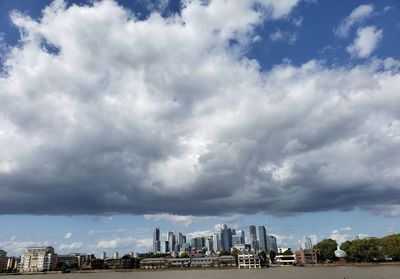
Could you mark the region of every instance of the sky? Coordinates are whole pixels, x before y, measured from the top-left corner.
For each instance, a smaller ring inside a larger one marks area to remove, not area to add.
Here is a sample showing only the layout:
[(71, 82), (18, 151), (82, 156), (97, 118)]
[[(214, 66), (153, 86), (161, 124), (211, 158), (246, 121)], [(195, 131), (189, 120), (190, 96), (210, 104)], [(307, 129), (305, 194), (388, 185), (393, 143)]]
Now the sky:
[(147, 252), (151, 247), (153, 227), (160, 226), (163, 238), (168, 230), (181, 231), (190, 236), (211, 235), (216, 224), (225, 223), (234, 228), (248, 230), (249, 224), (266, 225), (268, 232), (278, 237), (279, 246), (297, 249), (308, 235), (316, 242), (328, 237), (341, 241), (358, 237), (381, 236), (400, 232), (400, 52), (400, 5), (398, 1), (247, 0), (243, 1), (201, 0), (117, 1), (46, 1), (0, 0), (0, 248), (12, 255), (19, 255), (26, 246), (51, 244), (59, 254), (74, 252)]

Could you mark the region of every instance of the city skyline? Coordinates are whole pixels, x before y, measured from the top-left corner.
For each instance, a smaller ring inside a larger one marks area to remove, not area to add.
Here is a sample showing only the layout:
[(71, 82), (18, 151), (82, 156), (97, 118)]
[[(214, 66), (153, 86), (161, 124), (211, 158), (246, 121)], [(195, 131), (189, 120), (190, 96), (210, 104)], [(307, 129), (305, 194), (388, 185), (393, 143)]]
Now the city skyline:
[[(268, 246), (268, 234), (276, 236), (279, 246), (298, 247), (326, 238), (342, 241), (400, 232), (400, 109), (400, 3), (395, 0), (374, 1), (254, 0), (235, 1), (167, 0), (147, 1), (107, 0), (101, 1), (75, 0), (0, 0), (0, 249), (17, 256), (28, 246), (51, 246), (62, 254), (79, 251), (100, 254), (156, 251), (170, 249), (197, 235), (215, 235), (215, 224), (227, 224), (217, 244), (206, 241), (203, 245), (229, 247), (241, 237), (231, 238), (233, 230), (244, 232), (249, 237), (249, 225), (255, 225), (252, 234), (263, 239), (254, 245)], [(154, 248), (152, 235), (156, 226), (162, 233), (153, 235), (158, 242)], [(181, 232), (177, 239), (167, 232)]]

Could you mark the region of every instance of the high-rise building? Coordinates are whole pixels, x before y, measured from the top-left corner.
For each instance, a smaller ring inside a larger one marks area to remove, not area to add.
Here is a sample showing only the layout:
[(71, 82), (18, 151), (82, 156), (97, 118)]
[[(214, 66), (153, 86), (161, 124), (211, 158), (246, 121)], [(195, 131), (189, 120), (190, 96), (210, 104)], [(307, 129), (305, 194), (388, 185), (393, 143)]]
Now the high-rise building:
[(100, 259), (104, 259), (103, 260), (107, 259), (106, 254), (105, 250), (104, 253), (103, 251), (100, 257)]
[(169, 241), (162, 241), (161, 243), (161, 247), (160, 249), (161, 253), (165, 254), (169, 252), (170, 252), (169, 247)]
[(160, 227), (159, 229), (158, 227), (154, 229), (153, 236), (153, 251), (155, 254), (160, 253)]
[(205, 246), (207, 250), (208, 251), (212, 252), (213, 250), (213, 237), (211, 236), (207, 237), (206, 238)]
[(229, 228), (225, 225), (223, 225), (221, 231), (221, 250), (228, 251), (229, 253), (232, 247), (233, 247), (232, 242), (232, 232), (230, 228)]
[(249, 228), (250, 241), (251, 249), (255, 250), (253, 251), (258, 251), (258, 244), (257, 239), (256, 226), (254, 225), (250, 225)]
[(222, 232), (218, 231), (214, 233), (213, 238), (213, 248), (214, 252), (218, 252), (221, 251), (221, 233)]
[(276, 252), (276, 253), (278, 252), (277, 241), (275, 236), (271, 235), (267, 235), (267, 246), (269, 250), (272, 250)]
[(54, 247), (28, 247), (25, 251), (21, 256), (20, 272), (41, 272), (47, 270), (54, 270), (56, 266), (57, 256), (54, 252)]
[(172, 252), (173, 252), (175, 248), (176, 241), (175, 236), (173, 232), (169, 231), (167, 237), (168, 235), (169, 251)]
[(265, 226), (260, 226), (258, 227), (259, 233), (259, 249), (262, 251), (268, 251), (267, 238), (267, 232)]
[(117, 251), (113, 253), (113, 259), (119, 259), (119, 254)]
[(185, 243), (186, 243), (186, 236), (185, 236), (181, 233), (179, 232), (177, 236), (177, 244), (181, 245), (180, 246)]
[(232, 229), (232, 244), (233, 246), (238, 245), (245, 244), (245, 234), (243, 230), (237, 230), (234, 234)]
[(306, 249), (313, 249), (312, 241), (310, 237), (306, 237), (305, 248)]
[(205, 246), (205, 238), (203, 237), (193, 237), (191, 240), (191, 245), (192, 249), (197, 250), (195, 251), (202, 250)]

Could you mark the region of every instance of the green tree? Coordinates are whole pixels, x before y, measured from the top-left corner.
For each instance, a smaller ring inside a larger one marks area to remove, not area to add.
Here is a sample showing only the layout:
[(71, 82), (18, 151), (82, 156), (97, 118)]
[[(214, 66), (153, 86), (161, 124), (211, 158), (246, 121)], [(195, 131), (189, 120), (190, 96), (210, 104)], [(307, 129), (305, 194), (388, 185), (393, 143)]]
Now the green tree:
[(220, 251), (218, 255), (219, 256), (225, 256), (230, 255), (230, 253), (226, 251), (222, 250), (224, 251)]
[(340, 247), (341, 250), (345, 251), (347, 255), (347, 259), (351, 261), (353, 261), (353, 258), (351, 249), (352, 241), (346, 241), (342, 243)]
[(314, 246), (315, 249), (319, 249), (320, 251), (320, 260), (323, 261), (330, 260), (328, 261), (333, 261), (335, 258), (334, 252), (337, 248), (337, 244), (335, 240), (329, 239), (324, 239)]
[(231, 256), (234, 256), (236, 259), (238, 256), (239, 250), (237, 248), (233, 248), (231, 252)]
[(189, 258), (189, 254), (185, 252), (181, 254), (180, 257), (183, 258)]
[(380, 241), (384, 257), (389, 258), (390, 258), (394, 261), (399, 261), (400, 259), (400, 234), (393, 234), (382, 238)]
[(380, 240), (377, 238), (369, 238), (367, 239), (363, 239), (353, 240), (349, 249), (349, 260), (357, 262), (368, 262), (381, 261), (384, 259), (384, 255), (382, 251), (382, 248), (380, 244)]
[(271, 263), (274, 263), (276, 255), (276, 252), (274, 250), (270, 250), (269, 253), (269, 255)]
[(289, 249), (284, 252), (283, 251), (283, 255), (293, 255), (293, 252)]
[(260, 259), (260, 263), (262, 267), (268, 267), (269, 265), (269, 261), (267, 255), (268, 254), (264, 251), (262, 251), (259, 253)]

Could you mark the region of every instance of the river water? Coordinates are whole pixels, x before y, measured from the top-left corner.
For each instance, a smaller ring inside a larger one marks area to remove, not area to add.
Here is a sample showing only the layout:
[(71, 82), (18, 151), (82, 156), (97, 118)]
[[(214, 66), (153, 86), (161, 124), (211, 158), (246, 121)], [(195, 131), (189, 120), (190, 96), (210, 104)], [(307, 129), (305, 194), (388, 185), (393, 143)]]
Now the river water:
[(112, 272), (75, 273), (63, 274), (25, 275), (15, 276), (0, 276), (1, 279), (66, 279), (106, 279), (110, 278), (115, 279), (151, 279), (155, 278), (160, 279), (178, 279), (182, 278), (187, 279), (242, 279), (252, 278), (256, 279), (260, 278), (267, 279), (356, 279), (400, 279), (400, 266), (379, 266), (373, 267), (339, 266), (337, 267), (275, 267), (266, 269), (252, 270), (226, 269), (228, 270), (179, 270), (157, 271)]

